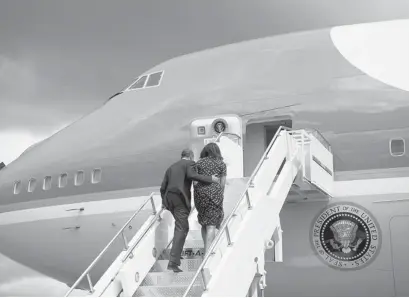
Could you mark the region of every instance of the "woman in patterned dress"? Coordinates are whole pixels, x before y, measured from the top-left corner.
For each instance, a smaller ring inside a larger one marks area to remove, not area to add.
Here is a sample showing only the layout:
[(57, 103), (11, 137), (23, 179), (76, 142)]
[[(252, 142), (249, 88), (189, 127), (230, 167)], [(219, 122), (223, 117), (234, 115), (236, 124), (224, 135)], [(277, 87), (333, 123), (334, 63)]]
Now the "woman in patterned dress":
[(202, 227), (201, 230), (206, 253), (216, 235), (216, 229), (219, 229), (224, 217), (223, 205), (224, 195), (224, 191), (226, 180), (227, 170), (226, 165), (223, 161), (220, 150), (217, 144), (213, 143), (210, 143), (203, 148), (200, 156), (200, 160), (196, 163), (197, 172), (202, 175), (215, 175), (220, 178), (220, 184), (216, 183), (208, 184), (197, 182), (194, 188), (194, 200), (198, 213), (198, 220)]

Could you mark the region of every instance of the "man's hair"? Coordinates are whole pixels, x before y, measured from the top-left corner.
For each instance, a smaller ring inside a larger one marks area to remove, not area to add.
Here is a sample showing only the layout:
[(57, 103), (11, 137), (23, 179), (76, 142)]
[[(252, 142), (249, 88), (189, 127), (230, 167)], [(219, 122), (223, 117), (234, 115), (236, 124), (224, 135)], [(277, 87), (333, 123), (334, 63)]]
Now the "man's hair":
[(189, 149), (184, 149), (181, 154), (181, 158), (191, 158), (193, 155), (193, 151)]
[(223, 160), (219, 146), (215, 143), (210, 143), (206, 145), (201, 152), (200, 157), (201, 158), (209, 157), (217, 159)]

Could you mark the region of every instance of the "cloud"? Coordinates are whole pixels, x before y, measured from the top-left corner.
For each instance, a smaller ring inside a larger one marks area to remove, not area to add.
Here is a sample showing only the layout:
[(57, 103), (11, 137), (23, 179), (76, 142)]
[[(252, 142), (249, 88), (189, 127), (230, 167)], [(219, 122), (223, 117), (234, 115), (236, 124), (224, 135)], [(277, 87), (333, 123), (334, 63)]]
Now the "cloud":
[(72, 99), (79, 99), (78, 91), (72, 90), (70, 93), (60, 87), (64, 82), (55, 82), (52, 74), (41, 73), (38, 67), (28, 59), (21, 58), (17, 59), (13, 59), (0, 54), (0, 130), (5, 130), (11, 127), (16, 129), (21, 128), (27, 129), (33, 132), (39, 131), (43, 132), (71, 122), (96, 107), (95, 102), (89, 101), (76, 101)]
[[(10, 58), (0, 53), (0, 162), (10, 163), (31, 145), (44, 139), (101, 105), (91, 96), (79, 96), (80, 92), (86, 95), (88, 91), (72, 90), (64, 89), (63, 80), (59, 82), (58, 76), (36, 65), (32, 60), (21, 57), (17, 58)], [(83, 98), (87, 100), (78, 100)]]
[(35, 135), (27, 131), (9, 131), (1, 132), (0, 130), (0, 161), (4, 162), (7, 165), (19, 156), (28, 148), (38, 142), (46, 138), (49, 135)]
[[(360, 2), (359, 7), (353, 0), (330, 5), (325, 1), (314, 1), (303, 4), (293, 0), (272, 2), (264, 1), (248, 4), (244, 0), (238, 8), (235, 1), (228, 1), (218, 4), (218, 9), (214, 10), (214, 4), (206, 2), (191, 4), (183, 0), (170, 3), (125, 1), (122, 7), (110, 2), (90, 1), (85, 3), (74, 1), (63, 3), (46, 1), (28, 2), (23, 6), (14, 1), (3, 0), (0, 5), (0, 33), (2, 37), (2, 46), (0, 54), (0, 131), (11, 128), (24, 128), (34, 133), (46, 131), (73, 121), (97, 108), (110, 96), (131, 82), (132, 78), (160, 62), (179, 55), (207, 48), (244, 40), (300, 30), (307, 30), (343, 24), (408, 17), (408, 1), (397, 1), (393, 7), (385, 0), (374, 5), (368, 0)], [(134, 40), (131, 36), (138, 36), (138, 43)], [(355, 86), (359, 86), (363, 82), (356, 82)], [(305, 14), (306, 8), (311, 14)], [(351, 82), (339, 82), (345, 85)], [(100, 9), (95, 11), (96, 4)], [(234, 6), (235, 14), (231, 13)]]
[(10, 93), (14, 93), (20, 97), (31, 98), (30, 95), (36, 91), (36, 87), (38, 83), (36, 75), (32, 65), (30, 65), (28, 61), (18, 61), (10, 59), (4, 56), (0, 56), (0, 79), (1, 95), (0, 100), (6, 102), (8, 101), (7, 97)]

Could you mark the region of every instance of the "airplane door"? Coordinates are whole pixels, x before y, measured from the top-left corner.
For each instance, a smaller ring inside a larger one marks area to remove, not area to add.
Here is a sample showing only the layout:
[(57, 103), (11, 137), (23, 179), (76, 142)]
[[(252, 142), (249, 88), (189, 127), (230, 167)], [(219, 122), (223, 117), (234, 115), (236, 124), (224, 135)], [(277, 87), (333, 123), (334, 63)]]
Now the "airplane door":
[(313, 134), (309, 134), (310, 142), (309, 147), (306, 147), (307, 152), (305, 163), (306, 167), (306, 171), (303, 176), (308, 180), (314, 185), (326, 193), (332, 196), (334, 188), (334, 184), (333, 155), (325, 145)]
[[(191, 148), (194, 153), (196, 162), (197, 161), (204, 146), (211, 142), (217, 142), (227, 167), (227, 178), (243, 178), (243, 153), (242, 130), (242, 122), (240, 117), (236, 115), (225, 115), (208, 118), (202, 118), (194, 120), (191, 124), (190, 139)], [(216, 138), (222, 133), (223, 133), (218, 140)]]
[(404, 297), (409, 296), (409, 260), (408, 256), (409, 250), (409, 216), (396, 216), (390, 221), (391, 241), (392, 257), (394, 276), (395, 296), (402, 296)]

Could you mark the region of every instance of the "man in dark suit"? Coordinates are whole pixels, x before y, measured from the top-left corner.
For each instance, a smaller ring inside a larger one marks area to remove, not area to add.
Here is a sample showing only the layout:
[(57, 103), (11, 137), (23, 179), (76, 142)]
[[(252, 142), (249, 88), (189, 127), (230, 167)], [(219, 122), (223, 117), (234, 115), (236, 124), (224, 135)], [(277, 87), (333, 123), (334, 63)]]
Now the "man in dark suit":
[(169, 167), (166, 172), (160, 189), (162, 199), (162, 203), (165, 208), (170, 211), (175, 219), (174, 237), (170, 254), (170, 258), (168, 266), (168, 270), (172, 270), (175, 272), (183, 272), (179, 267), (180, 265), (181, 254), (189, 229), (188, 219), (191, 209), (191, 191), (192, 181), (199, 181), (205, 183), (218, 183), (220, 179), (215, 176), (205, 176), (197, 174), (197, 173), (194, 167), (195, 165), (193, 151), (186, 149), (182, 151), (181, 160), (180, 160)]

